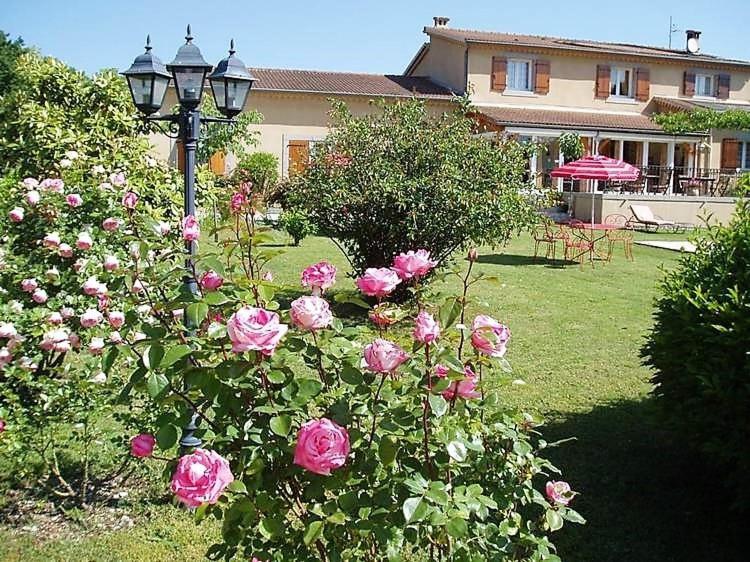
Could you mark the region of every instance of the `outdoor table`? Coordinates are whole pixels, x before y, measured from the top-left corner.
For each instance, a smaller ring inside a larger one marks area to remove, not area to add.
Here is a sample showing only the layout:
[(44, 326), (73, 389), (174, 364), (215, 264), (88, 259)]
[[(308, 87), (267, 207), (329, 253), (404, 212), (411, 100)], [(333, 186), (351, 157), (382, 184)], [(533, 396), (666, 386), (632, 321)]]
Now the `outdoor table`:
[(589, 259), (593, 266), (595, 256), (601, 259), (606, 259), (606, 257), (596, 251), (596, 243), (601, 241), (607, 238), (610, 231), (619, 230), (623, 229), (622, 226), (613, 224), (577, 222), (568, 226), (571, 228), (576, 229), (581, 231), (584, 238), (591, 243), (589, 254)]

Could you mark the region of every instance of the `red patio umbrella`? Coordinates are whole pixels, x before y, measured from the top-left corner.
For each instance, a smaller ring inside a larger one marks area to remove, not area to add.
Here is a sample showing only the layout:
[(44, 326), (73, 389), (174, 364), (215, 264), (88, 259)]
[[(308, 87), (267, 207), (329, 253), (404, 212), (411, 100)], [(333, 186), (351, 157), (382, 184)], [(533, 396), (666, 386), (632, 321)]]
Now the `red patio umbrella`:
[[(599, 155), (594, 156), (587, 156), (578, 160), (571, 162), (552, 170), (551, 175), (553, 177), (607, 181), (636, 181), (640, 175), (639, 169), (632, 165), (623, 161)], [(591, 207), (591, 219), (592, 225), (594, 220), (594, 206), (592, 198)]]

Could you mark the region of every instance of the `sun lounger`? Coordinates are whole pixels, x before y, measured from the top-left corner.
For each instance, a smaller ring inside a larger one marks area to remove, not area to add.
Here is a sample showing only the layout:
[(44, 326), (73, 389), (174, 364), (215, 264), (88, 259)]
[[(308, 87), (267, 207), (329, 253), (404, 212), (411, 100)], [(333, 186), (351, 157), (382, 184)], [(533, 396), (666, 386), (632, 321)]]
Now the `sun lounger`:
[(649, 206), (645, 205), (630, 205), (630, 209), (633, 216), (630, 220), (630, 224), (642, 224), (647, 230), (652, 227), (657, 231), (662, 227), (668, 227), (674, 229), (676, 223), (673, 221), (667, 220), (653, 214)]

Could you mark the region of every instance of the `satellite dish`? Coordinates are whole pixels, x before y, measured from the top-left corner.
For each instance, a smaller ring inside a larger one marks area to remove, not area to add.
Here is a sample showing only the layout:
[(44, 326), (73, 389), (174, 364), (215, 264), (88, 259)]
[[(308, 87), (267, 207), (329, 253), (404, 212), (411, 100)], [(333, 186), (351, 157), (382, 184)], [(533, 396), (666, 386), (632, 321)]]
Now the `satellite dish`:
[(687, 48), (688, 52), (694, 54), (698, 53), (699, 49), (699, 43), (697, 38), (693, 37), (692, 37), (687, 40)]

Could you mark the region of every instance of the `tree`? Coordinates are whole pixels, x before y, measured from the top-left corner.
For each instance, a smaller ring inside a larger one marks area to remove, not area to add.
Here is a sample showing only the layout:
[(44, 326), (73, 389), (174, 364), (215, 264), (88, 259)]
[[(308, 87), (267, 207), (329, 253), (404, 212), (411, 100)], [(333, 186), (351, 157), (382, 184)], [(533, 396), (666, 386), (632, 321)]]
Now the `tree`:
[(10, 40), (10, 35), (4, 32), (0, 31), (0, 96), (4, 95), (13, 88), (17, 80), (16, 70), (15, 69), (17, 59), (29, 49), (24, 46), (23, 40), (19, 37), (14, 40)]
[(526, 195), (530, 185), (525, 177), (529, 147), (508, 139), (478, 137), (475, 133), (475, 121), (469, 117), (469, 106), (465, 100), (457, 103), (452, 111), (433, 117), (422, 101), (410, 100), (393, 104), (379, 103), (379, 112), (364, 116), (353, 116), (343, 102), (333, 102), (332, 131), (314, 150), (311, 163), (304, 173), (290, 180), (283, 191), (282, 201), (287, 207), (304, 210), (318, 230), (338, 242), (345, 250), (356, 272), (388, 265), (396, 254), (415, 248), (426, 248), (437, 260), (444, 260), (456, 250), (472, 243), (501, 243), (534, 220), (534, 207)]

